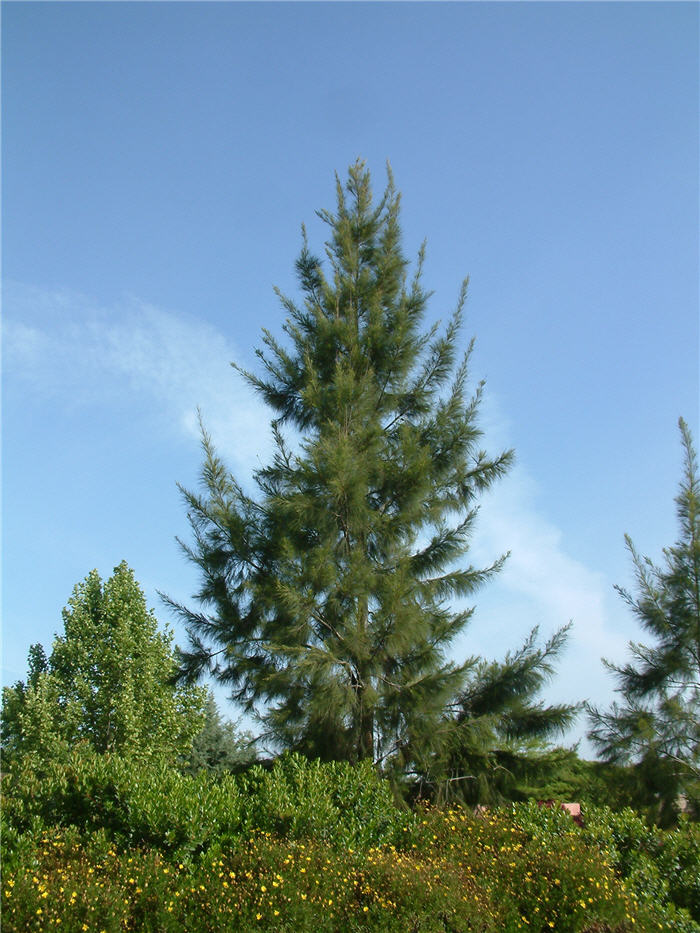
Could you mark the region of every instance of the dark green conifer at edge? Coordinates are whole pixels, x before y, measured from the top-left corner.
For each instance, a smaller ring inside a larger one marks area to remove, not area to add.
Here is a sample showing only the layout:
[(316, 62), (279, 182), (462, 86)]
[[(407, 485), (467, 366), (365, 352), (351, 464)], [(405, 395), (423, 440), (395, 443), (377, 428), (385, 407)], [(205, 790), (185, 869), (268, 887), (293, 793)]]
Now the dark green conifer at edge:
[[(469, 596), (501, 567), (504, 557), (483, 569), (464, 562), (479, 495), (505, 473), (513, 457), (510, 450), (491, 458), (481, 449), (477, 415), (482, 386), (467, 392), (470, 347), (462, 354), (459, 345), (466, 281), (446, 327), (423, 328), (428, 296), (421, 285), (422, 249), (412, 276), (401, 249), (398, 196), (391, 177), (382, 198), (374, 202), (364, 163), (352, 165), (345, 185), (338, 180), (336, 212), (317, 212), (331, 232), (326, 245), (328, 268), (310, 251), (305, 235), (296, 267), (301, 296), (298, 302), (278, 293), (287, 315), (282, 343), (265, 330), (258, 373), (241, 373), (271, 408), (275, 450), (272, 461), (254, 475), (258, 493), (251, 498), (226, 468), (203, 430), (202, 494), (184, 491), (193, 537), (185, 552), (201, 569), (200, 612), (167, 600), (186, 622), (191, 645), (181, 656), (181, 676), (192, 680), (208, 672), (231, 689), (232, 696), (250, 710), (259, 708), (268, 737), (275, 745), (324, 759), (371, 760), (411, 771), (453, 720), (451, 709), (474, 668), (474, 658), (461, 665), (448, 660), (448, 649), (470, 620), (472, 609), (454, 609), (454, 599)], [(299, 432), (301, 442), (292, 450), (284, 428)]]
[(618, 765), (631, 763), (638, 788), (635, 803), (640, 806), (654, 802), (660, 820), (672, 820), (679, 795), (684, 795), (696, 817), (700, 814), (700, 475), (691, 433), (682, 417), (679, 422), (684, 458), (683, 475), (675, 502), (680, 535), (674, 546), (663, 549), (664, 563), (661, 567), (639, 554), (628, 535), (625, 540), (634, 564), (636, 595), (618, 586), (616, 590), (654, 640), (654, 644), (630, 643), (631, 660), (620, 666), (604, 659), (605, 666), (617, 677), (619, 700), (605, 712), (589, 704), (590, 738), (605, 761)]

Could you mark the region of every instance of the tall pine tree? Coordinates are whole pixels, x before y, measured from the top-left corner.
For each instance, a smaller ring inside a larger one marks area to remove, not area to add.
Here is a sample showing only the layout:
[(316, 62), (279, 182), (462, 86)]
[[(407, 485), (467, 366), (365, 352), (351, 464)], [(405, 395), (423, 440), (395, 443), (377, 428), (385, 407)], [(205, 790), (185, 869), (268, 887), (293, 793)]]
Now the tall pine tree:
[(591, 729), (589, 735), (605, 760), (617, 763), (632, 762), (655, 797), (668, 809), (681, 790), (694, 797), (700, 810), (700, 477), (691, 434), (685, 422), (679, 419), (684, 456), (684, 474), (676, 500), (680, 537), (674, 546), (664, 549), (665, 565), (659, 567), (638, 553), (628, 536), (626, 542), (634, 563), (637, 596), (620, 587), (615, 588), (656, 642), (652, 645), (630, 643), (631, 660), (622, 666), (604, 662), (617, 678), (621, 700), (605, 712), (589, 706)]
[[(466, 281), (447, 327), (422, 329), (428, 297), (421, 284), (422, 249), (412, 278), (401, 248), (399, 201), (391, 176), (382, 199), (373, 202), (369, 174), (360, 160), (351, 166), (345, 186), (337, 179), (337, 210), (317, 212), (331, 231), (326, 247), (329, 272), (309, 250), (305, 233), (296, 268), (303, 301), (298, 303), (278, 293), (287, 314), (284, 345), (265, 330), (258, 374), (242, 373), (271, 408), (276, 449), (271, 463), (256, 473), (257, 496), (249, 496), (221, 462), (204, 430), (203, 494), (184, 491), (194, 540), (184, 548), (201, 570), (200, 613), (167, 600), (184, 619), (190, 635), (190, 649), (182, 655), (182, 675), (194, 680), (208, 670), (250, 710), (260, 706), (267, 733), (278, 746), (329, 759), (413, 762), (465, 682), (467, 666), (448, 661), (448, 648), (469, 622), (473, 609), (454, 609), (453, 600), (470, 595), (501, 567), (502, 557), (483, 570), (464, 564), (479, 495), (508, 469), (511, 451), (491, 458), (481, 449), (477, 415), (482, 385), (469, 395), (467, 381), (471, 343), (460, 359), (459, 345)], [(287, 425), (302, 436), (293, 450), (283, 431)]]

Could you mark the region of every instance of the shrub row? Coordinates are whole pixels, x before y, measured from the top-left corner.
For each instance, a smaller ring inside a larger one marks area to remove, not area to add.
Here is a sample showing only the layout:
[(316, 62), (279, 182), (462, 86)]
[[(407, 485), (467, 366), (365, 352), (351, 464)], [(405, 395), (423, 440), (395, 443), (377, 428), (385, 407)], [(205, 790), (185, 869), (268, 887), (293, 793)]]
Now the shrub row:
[(396, 806), (389, 784), (381, 780), (369, 761), (358, 765), (312, 762), (294, 754), (278, 758), (269, 772), (259, 765), (241, 775), (183, 774), (164, 764), (137, 765), (132, 761), (87, 750), (72, 755), (67, 763), (53, 763), (37, 769), (28, 762), (3, 778), (3, 815), (6, 845), (22, 833), (38, 833), (53, 826), (73, 826), (84, 831), (104, 830), (120, 845), (150, 847), (184, 860), (208, 849), (213, 843), (233, 847), (252, 830), (267, 831), (291, 839), (312, 837), (338, 847), (364, 848), (390, 840), (401, 830), (409, 814)]
[(672, 930), (681, 933), (697, 933), (699, 928), (681, 912), (641, 902), (594, 847), (588, 846), (574, 834), (554, 836), (546, 848), (517, 827), (505, 813), (478, 820), (459, 811), (426, 811), (413, 830), (407, 828), (405, 845), (338, 849), (316, 840), (281, 839), (268, 833), (252, 833), (233, 851), (213, 846), (195, 862), (177, 862), (152, 849), (119, 850), (104, 833), (50, 832), (41, 835), (21, 867), (3, 877), (3, 930), (7, 933), (55, 929), (112, 933), (125, 930), (242, 933), (258, 930), (334, 933), (339, 930), (381, 933), (456, 933), (467, 930), (494, 933), (524, 931), (575, 933), (629, 933), (633, 930)]
[(616, 813), (604, 808), (587, 808), (585, 827), (577, 827), (567, 813), (521, 803), (477, 817), (461, 809), (401, 808), (371, 765), (322, 764), (294, 756), (282, 756), (269, 771), (257, 766), (242, 776), (183, 775), (164, 766), (140, 766), (114, 757), (75, 753), (67, 765), (17, 769), (3, 778), (3, 929), (148, 930), (355, 930), (504, 930), (619, 931), (660, 929), (700, 933), (700, 826), (684, 824), (670, 833), (650, 828), (632, 811)]

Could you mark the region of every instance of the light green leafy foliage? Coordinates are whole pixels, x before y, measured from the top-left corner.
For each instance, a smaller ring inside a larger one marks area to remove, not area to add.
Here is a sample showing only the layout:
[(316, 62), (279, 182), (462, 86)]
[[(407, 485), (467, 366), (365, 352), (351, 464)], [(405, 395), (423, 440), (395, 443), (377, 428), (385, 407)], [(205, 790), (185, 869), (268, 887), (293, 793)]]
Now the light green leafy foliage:
[(148, 845), (166, 852), (190, 854), (212, 845), (214, 840), (238, 833), (242, 822), (243, 806), (239, 789), (230, 776), (224, 775), (217, 781), (210, 780), (206, 770), (187, 777), (160, 759), (136, 768), (133, 759), (83, 749), (69, 755), (65, 761), (52, 761), (38, 775), (29, 758), (4, 777), (4, 818), (7, 826), (6, 841), (53, 826), (73, 826), (84, 832), (103, 831), (123, 845)]
[(309, 761), (297, 754), (285, 754), (275, 762), (270, 772), (257, 765), (239, 779), (246, 798), (247, 825), (258, 830), (271, 832), (286, 838), (314, 838), (334, 845), (364, 848), (384, 842), (396, 836), (404, 826), (408, 813), (397, 806), (389, 784), (380, 779), (371, 762), (365, 761), (353, 766), (345, 762), (331, 762)]
[(49, 658), (39, 644), (30, 649), (28, 679), (4, 690), (2, 716), (4, 759), (7, 765), (25, 756), (32, 756), (35, 764), (65, 758), (71, 748), (82, 745), (94, 750), (138, 758), (162, 758), (171, 762), (189, 751), (194, 737), (203, 727), (207, 692), (201, 688), (174, 686), (175, 667), (171, 633), (160, 629), (132, 572), (123, 561), (104, 584), (96, 570), (76, 587), (63, 613), (64, 633), (55, 639)]
[(396, 806), (389, 784), (381, 780), (369, 762), (353, 767), (345, 763), (310, 762), (297, 755), (280, 757), (269, 771), (258, 765), (239, 776), (202, 771), (189, 776), (159, 760), (135, 769), (133, 760), (85, 751), (72, 753), (65, 762), (51, 762), (39, 776), (30, 761), (5, 776), (3, 813), (6, 845), (14, 846), (25, 833), (35, 834), (51, 826), (74, 826), (85, 832), (104, 830), (123, 845), (147, 845), (186, 858), (215, 846), (234, 846), (252, 830), (271, 832), (290, 838), (317, 838), (339, 846), (364, 847), (394, 838), (404, 826), (408, 813)]

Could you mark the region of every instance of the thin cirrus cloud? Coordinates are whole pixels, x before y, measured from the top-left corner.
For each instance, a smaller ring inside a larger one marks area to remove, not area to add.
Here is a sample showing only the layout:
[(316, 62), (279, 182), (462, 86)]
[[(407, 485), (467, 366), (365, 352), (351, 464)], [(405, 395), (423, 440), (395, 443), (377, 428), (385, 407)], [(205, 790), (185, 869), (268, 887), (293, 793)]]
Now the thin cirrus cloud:
[[(614, 592), (612, 582), (605, 573), (574, 558), (562, 531), (542, 507), (539, 486), (524, 464), (517, 462), (512, 469), (482, 500), (468, 557), (475, 566), (487, 566), (504, 553), (510, 554), (499, 574), (469, 601), (476, 609), (469, 629), (455, 649), (462, 656), (477, 654), (496, 660), (520, 646), (533, 627), (539, 626), (540, 644), (569, 621), (573, 623), (567, 643), (555, 667), (555, 674), (544, 694), (546, 702), (577, 702), (585, 700), (604, 706), (612, 700), (615, 683), (600, 661), (603, 656), (619, 663), (626, 656), (628, 639), (634, 635), (633, 619)], [(507, 447), (511, 431), (498, 399), (487, 391), (483, 403), (481, 421), (486, 444), (491, 452)], [(586, 730), (586, 717), (581, 714), (568, 739), (581, 738)]]
[(221, 453), (233, 468), (249, 476), (271, 450), (268, 410), (241, 377), (237, 376), (229, 364), (237, 358), (237, 351), (217, 329), (190, 316), (165, 310), (132, 298), (106, 309), (96, 306), (83, 296), (11, 283), (5, 287), (3, 341), (4, 370), (8, 381), (24, 381), (32, 394), (60, 403), (62, 409), (77, 412), (83, 407), (120, 402), (131, 394), (141, 410), (157, 409), (159, 420), (165, 416), (168, 426), (185, 437), (199, 439), (198, 408)]
[[(474, 541), (474, 557), (483, 562), (507, 551), (509, 556), (498, 578), (491, 586), (501, 606), (508, 605), (512, 613), (499, 613), (498, 629), (508, 626), (521, 639), (536, 624), (544, 639), (571, 620), (573, 626), (552, 686), (557, 695), (570, 700), (590, 699), (595, 702), (608, 697), (613, 687), (610, 676), (601, 664), (601, 655), (620, 661), (626, 652), (626, 630), (630, 629), (624, 617), (624, 609), (615, 598), (611, 583), (602, 572), (591, 569), (568, 553), (561, 531), (537, 509), (537, 485), (522, 467), (516, 466), (501, 485), (483, 504)], [(507, 647), (516, 647), (503, 628), (503, 640)]]

